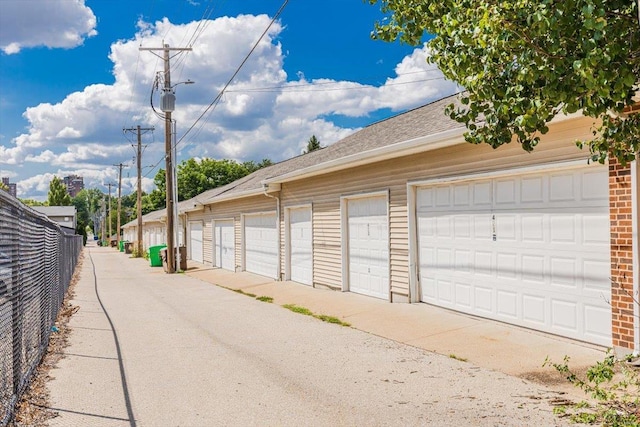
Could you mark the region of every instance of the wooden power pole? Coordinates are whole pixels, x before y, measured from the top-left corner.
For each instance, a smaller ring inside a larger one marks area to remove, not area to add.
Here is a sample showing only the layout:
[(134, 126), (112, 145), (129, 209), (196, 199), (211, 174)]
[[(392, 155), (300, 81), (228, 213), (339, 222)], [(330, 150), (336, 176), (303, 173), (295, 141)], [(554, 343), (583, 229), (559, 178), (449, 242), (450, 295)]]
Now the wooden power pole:
[(107, 209), (106, 214), (107, 212), (108, 232), (109, 232), (108, 239), (108, 246), (111, 246), (112, 227), (111, 222), (110, 216), (111, 210), (111, 187), (115, 185), (112, 183), (108, 183), (107, 185), (109, 190), (108, 197)]
[(191, 51), (193, 48), (172, 48), (167, 44), (163, 44), (163, 47), (157, 48), (146, 48), (140, 47), (139, 50), (154, 51), (162, 51), (164, 64), (164, 83), (162, 97), (161, 108), (165, 115), (165, 149), (166, 169), (165, 173), (166, 191), (166, 215), (167, 233), (166, 237), (167, 249), (167, 273), (175, 273), (176, 269), (175, 256), (175, 238), (174, 240), (175, 226), (174, 221), (176, 214), (173, 205), (177, 206), (177, 194), (174, 194), (174, 188), (173, 179), (175, 166), (173, 157), (172, 130), (172, 113), (175, 108), (175, 96), (170, 77), (170, 55), (171, 51)]
[(137, 176), (137, 239), (135, 247), (136, 247), (136, 256), (138, 257), (142, 256), (143, 248), (142, 239), (143, 241), (143, 230), (141, 196), (142, 198), (142, 168), (141, 164), (142, 152), (142, 144), (141, 137), (143, 132), (154, 131), (154, 127), (147, 128), (143, 128), (139, 125), (135, 128), (126, 128), (122, 130), (125, 132), (131, 132), (136, 131), (137, 135), (137, 148), (136, 152)]
[(116, 243), (116, 248), (120, 250), (120, 240), (121, 218), (121, 192), (122, 170), (125, 165), (121, 163), (113, 166), (119, 167), (118, 184), (118, 194), (117, 217), (117, 225), (116, 236), (117, 234)]

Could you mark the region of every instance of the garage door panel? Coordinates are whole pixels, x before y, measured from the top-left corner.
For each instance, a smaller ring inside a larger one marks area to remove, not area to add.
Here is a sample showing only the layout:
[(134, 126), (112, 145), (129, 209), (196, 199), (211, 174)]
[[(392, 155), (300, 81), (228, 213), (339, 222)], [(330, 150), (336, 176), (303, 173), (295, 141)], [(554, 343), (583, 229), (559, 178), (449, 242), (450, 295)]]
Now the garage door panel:
[(581, 186), (582, 190), (581, 195), (583, 200), (592, 200), (601, 201), (606, 198), (608, 201), (609, 188), (608, 171), (587, 171), (582, 176), (582, 184)]
[(554, 299), (551, 302), (551, 307), (552, 311), (551, 316), (552, 326), (556, 329), (564, 330), (570, 333), (575, 333), (577, 330), (577, 319), (578, 310), (576, 302)]
[(455, 292), (457, 305), (470, 309), (472, 306), (472, 288), (470, 284), (466, 283), (462, 283), (458, 282), (455, 287)]
[(518, 314), (518, 296), (516, 292), (504, 290), (498, 290), (496, 294), (497, 299), (496, 310), (498, 316), (512, 320), (516, 319)]
[(603, 340), (608, 338), (610, 335), (611, 315), (611, 311), (602, 307), (601, 305), (595, 305), (587, 304), (584, 308), (584, 320), (585, 334), (594, 338)]
[(594, 249), (600, 250), (602, 246), (609, 246), (610, 242), (610, 231), (598, 226), (609, 219), (609, 215), (586, 214), (582, 216), (582, 228), (583, 244), (589, 246), (594, 246)]
[(544, 328), (546, 318), (545, 313), (548, 311), (546, 298), (537, 295), (523, 294), (522, 298), (523, 304), (523, 320), (528, 323), (533, 327)]
[(609, 273), (610, 265), (607, 263), (600, 260), (588, 259), (583, 259), (584, 283), (584, 291), (588, 293), (595, 293), (595, 296), (599, 297), (604, 293), (609, 293), (610, 291)]
[(189, 222), (189, 243), (190, 259), (196, 262), (203, 263), (203, 224), (200, 222)]
[(311, 208), (297, 208), (289, 210), (289, 263), (290, 279), (302, 284), (311, 285), (313, 280), (312, 266), (313, 262), (312, 257), (312, 227)]
[(254, 273), (273, 278), (276, 278), (278, 258), (277, 251), (277, 241), (276, 214), (266, 214), (264, 215), (246, 215), (244, 221), (245, 251), (245, 270)]
[(606, 302), (610, 296), (609, 263), (608, 175), (605, 166), (595, 172), (589, 168), (550, 173), (541, 172), (503, 178), (472, 181), (464, 185), (440, 183), (430, 187), (418, 189), (416, 194), (419, 273), (421, 296), (423, 301), (473, 314), (490, 317), (603, 345), (610, 345), (609, 322), (598, 332), (594, 325), (590, 331), (586, 324), (595, 325), (611, 309)]
[(389, 239), (387, 205), (387, 197), (373, 197), (367, 198), (347, 200), (347, 221), (349, 277), (348, 282), (350, 291), (380, 298), (388, 298), (389, 288)]
[(215, 221), (214, 226), (214, 243), (215, 259), (214, 266), (231, 271), (235, 271), (235, 232), (233, 220), (225, 220), (223, 221)]

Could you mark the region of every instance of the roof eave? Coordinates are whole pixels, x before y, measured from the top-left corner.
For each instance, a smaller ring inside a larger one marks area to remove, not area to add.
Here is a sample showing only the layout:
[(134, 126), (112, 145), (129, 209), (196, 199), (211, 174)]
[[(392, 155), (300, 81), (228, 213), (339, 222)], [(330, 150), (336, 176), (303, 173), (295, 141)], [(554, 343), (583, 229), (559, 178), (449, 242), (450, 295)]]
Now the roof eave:
[(427, 151), (433, 150), (458, 144), (464, 143), (463, 134), (467, 130), (464, 126), (459, 128), (453, 129), (417, 138), (359, 153), (354, 154), (330, 161), (318, 164), (282, 175), (267, 179), (262, 181), (263, 185), (267, 185), (277, 183), (284, 183), (350, 168), (377, 161), (381, 161)]
[(204, 205), (208, 205), (217, 203), (229, 200), (234, 200), (242, 198), (250, 197), (258, 195), (264, 195), (262, 188), (258, 189), (254, 189), (248, 190), (242, 192), (234, 193), (230, 193), (213, 197), (207, 200), (201, 202), (204, 210)]

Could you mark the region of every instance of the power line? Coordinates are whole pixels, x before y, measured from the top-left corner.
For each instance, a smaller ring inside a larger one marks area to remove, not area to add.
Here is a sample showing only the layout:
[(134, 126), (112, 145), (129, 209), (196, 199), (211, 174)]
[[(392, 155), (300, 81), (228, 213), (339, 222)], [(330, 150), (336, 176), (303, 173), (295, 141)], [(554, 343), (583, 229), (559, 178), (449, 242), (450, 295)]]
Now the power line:
[[(362, 90), (369, 90), (374, 86), (366, 85), (362, 85), (355, 87), (346, 87), (326, 88), (312, 89), (316, 87), (326, 85), (336, 85), (348, 83), (360, 83), (354, 82), (337, 82), (331, 82), (313, 83), (294, 85), (289, 86), (285, 85), (259, 88), (236, 89), (226, 90), (227, 93), (265, 92), (322, 92), (339, 91)], [(397, 86), (425, 82), (439, 80), (445, 80), (445, 76), (441, 76), (437, 77), (404, 82), (388, 83), (381, 87)], [(308, 87), (310, 89), (303, 89)]]
[(227, 82), (223, 88), (209, 105), (190, 127), (187, 130), (176, 143), (176, 146), (182, 142), (183, 140), (205, 115), (217, 104), (228, 87), (238, 74), (248, 60), (271, 27), (281, 14), (288, 3), (289, 0), (285, 0), (261, 35)]

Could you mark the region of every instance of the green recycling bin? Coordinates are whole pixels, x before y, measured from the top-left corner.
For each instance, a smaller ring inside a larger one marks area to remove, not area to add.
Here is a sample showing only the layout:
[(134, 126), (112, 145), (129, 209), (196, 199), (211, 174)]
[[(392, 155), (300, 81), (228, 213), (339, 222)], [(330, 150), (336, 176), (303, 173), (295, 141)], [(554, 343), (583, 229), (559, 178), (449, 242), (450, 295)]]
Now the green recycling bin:
[(119, 242), (119, 250), (120, 252), (124, 252), (124, 245), (125, 241), (121, 240)]
[(157, 246), (153, 246), (149, 247), (149, 253), (150, 265), (153, 267), (161, 267), (162, 265), (162, 260), (160, 254), (160, 250), (167, 247), (166, 245), (155, 245)]

